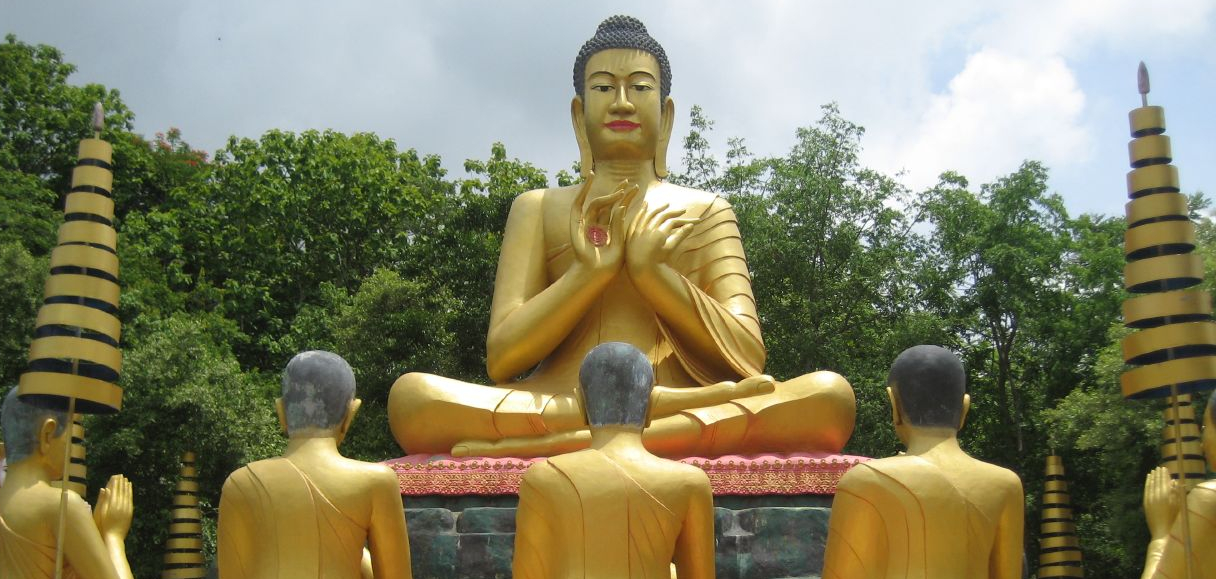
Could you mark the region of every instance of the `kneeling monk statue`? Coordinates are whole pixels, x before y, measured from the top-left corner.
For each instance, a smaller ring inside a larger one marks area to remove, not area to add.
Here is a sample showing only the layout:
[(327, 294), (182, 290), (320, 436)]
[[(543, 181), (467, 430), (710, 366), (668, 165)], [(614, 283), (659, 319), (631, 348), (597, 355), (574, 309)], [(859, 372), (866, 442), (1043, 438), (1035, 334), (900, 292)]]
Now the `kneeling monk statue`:
[(406, 452), (488, 456), (546, 456), (587, 447), (591, 439), (576, 397), (578, 370), (585, 355), (598, 344), (616, 340), (636, 345), (650, 360), (658, 386), (644, 443), (651, 451), (664, 456), (717, 455), (748, 452), (839, 451), (853, 433), (856, 401), (850, 384), (836, 373), (818, 372), (777, 383), (762, 373), (766, 355), (736, 219), (729, 203), (714, 194), (666, 183), (666, 158), (675, 112), (670, 92), (671, 73), (664, 50), (635, 18), (616, 16), (604, 21), (576, 58), (571, 116), (585, 180), (579, 185), (525, 192), (515, 200), (508, 217), (495, 284), (487, 346), (487, 369), (496, 386), (476, 385), (415, 372), (398, 378), (391, 391), (388, 409), (393, 435)]

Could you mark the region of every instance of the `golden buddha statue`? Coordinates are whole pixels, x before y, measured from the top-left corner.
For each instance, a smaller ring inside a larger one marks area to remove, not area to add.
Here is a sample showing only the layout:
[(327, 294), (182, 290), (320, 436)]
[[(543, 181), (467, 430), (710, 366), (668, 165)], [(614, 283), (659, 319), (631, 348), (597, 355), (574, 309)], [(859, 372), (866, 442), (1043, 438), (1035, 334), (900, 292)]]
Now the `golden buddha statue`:
[(374, 577), (411, 577), (409, 545), (396, 475), (386, 466), (346, 459), (337, 450), (362, 402), (355, 398), (355, 378), (348, 363), (330, 352), (311, 351), (296, 355), (283, 371), (282, 396), (276, 403), (279, 419), (290, 440), (283, 457), (254, 462), (229, 475), (221, 495), (218, 529), (218, 557), (220, 576), (229, 579), (307, 578), (356, 579), (364, 576), (366, 544)]
[[(1188, 577), (1183, 525), (1189, 526), (1191, 566), (1194, 572), (1191, 579), (1216, 579), (1216, 553), (1210, 547), (1216, 543), (1216, 481), (1208, 480), (1197, 485), (1186, 494), (1186, 513), (1184, 518), (1175, 482), (1166, 467), (1159, 467), (1147, 476), (1144, 494), (1144, 507), (1151, 536), (1142, 579)], [(1208, 402), (1201, 439), (1204, 454), (1209, 470), (1216, 470), (1216, 397)]]
[(15, 388), (5, 398), (0, 419), (7, 448), (9, 465), (5, 483), (0, 489), (0, 578), (49, 579), (55, 576), (57, 541), (60, 520), (64, 525), (64, 577), (80, 576), (95, 579), (131, 579), (133, 575), (126, 557), (125, 540), (133, 514), (131, 483), (121, 475), (112, 476), (106, 487), (101, 490), (94, 510), (77, 494), (53, 487), (51, 482), (62, 478), (65, 453), (69, 452), (71, 434), (68, 413), (38, 407), (22, 402)]
[(576, 576), (591, 579), (619, 579), (678, 576), (682, 579), (714, 578), (714, 519), (711, 489), (707, 475), (697, 467), (656, 457), (643, 446), (642, 437), (654, 381), (652, 364), (645, 354), (628, 344), (611, 342), (599, 345), (588, 354), (580, 370), (581, 396), (591, 434), (591, 448), (546, 459), (531, 466), (521, 480), (512, 575), (517, 579), (565, 579)]
[(891, 402), (895, 431), (908, 450), (905, 454), (858, 464), (841, 479), (833, 502), (822, 575), (823, 579), (846, 578), (1018, 579), (1022, 578), (1024, 507), (1021, 481), (1013, 472), (972, 458), (959, 447), (957, 436), (970, 405), (962, 363), (947, 350), (934, 346), (917, 346), (901, 352), (890, 369), (887, 392)]
[(675, 114), (666, 54), (638, 20), (617, 15), (604, 21), (581, 50), (575, 64), (571, 115), (585, 179), (581, 185), (525, 192), (514, 201), (507, 221), (495, 284), (487, 346), (487, 369), (496, 386), (477, 385), (419, 372), (400, 377), (391, 390), (388, 409), (393, 435), (406, 452), (493, 456), (545, 456), (586, 447), (591, 439), (576, 397), (577, 370), (585, 354), (601, 342), (618, 341), (634, 344), (650, 358), (657, 383), (652, 423), (644, 435), (646, 447), (663, 456), (715, 455), (762, 451), (839, 451), (853, 432), (856, 402), (850, 384), (836, 373), (818, 372), (776, 383), (762, 372), (766, 356), (737, 223), (730, 204), (717, 195), (666, 183), (666, 156)]

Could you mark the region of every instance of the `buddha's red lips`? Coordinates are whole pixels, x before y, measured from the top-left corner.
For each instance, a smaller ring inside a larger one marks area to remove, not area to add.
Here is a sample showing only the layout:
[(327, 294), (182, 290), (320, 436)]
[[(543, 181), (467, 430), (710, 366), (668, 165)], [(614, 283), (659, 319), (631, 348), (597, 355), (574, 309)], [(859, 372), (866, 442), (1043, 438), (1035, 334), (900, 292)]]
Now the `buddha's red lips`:
[(617, 120), (606, 123), (604, 126), (614, 131), (630, 131), (641, 127), (640, 123), (624, 120)]

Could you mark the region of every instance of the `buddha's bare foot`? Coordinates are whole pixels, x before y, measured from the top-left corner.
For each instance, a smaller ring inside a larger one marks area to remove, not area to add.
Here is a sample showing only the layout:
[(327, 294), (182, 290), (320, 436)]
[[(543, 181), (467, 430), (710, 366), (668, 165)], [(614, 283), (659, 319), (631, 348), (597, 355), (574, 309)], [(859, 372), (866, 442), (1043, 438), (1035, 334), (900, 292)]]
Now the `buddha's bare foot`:
[(587, 429), (531, 437), (514, 437), (496, 441), (478, 440), (468, 440), (459, 442), (452, 447), (451, 452), (452, 457), (468, 457), (472, 456), (491, 457), (520, 457), (551, 456), (583, 449), (590, 445), (590, 433)]

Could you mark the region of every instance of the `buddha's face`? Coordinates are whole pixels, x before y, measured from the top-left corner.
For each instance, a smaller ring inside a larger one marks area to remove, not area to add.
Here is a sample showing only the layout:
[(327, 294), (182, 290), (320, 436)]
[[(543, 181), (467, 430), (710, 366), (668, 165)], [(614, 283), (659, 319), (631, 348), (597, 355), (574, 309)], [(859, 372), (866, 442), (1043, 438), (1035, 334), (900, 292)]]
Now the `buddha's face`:
[(664, 129), (663, 114), (664, 105), (660, 95), (660, 71), (657, 59), (649, 53), (640, 50), (619, 48), (600, 51), (589, 58), (585, 70), (585, 83), (582, 124), (594, 160), (636, 160), (641, 161), (653, 159)]

